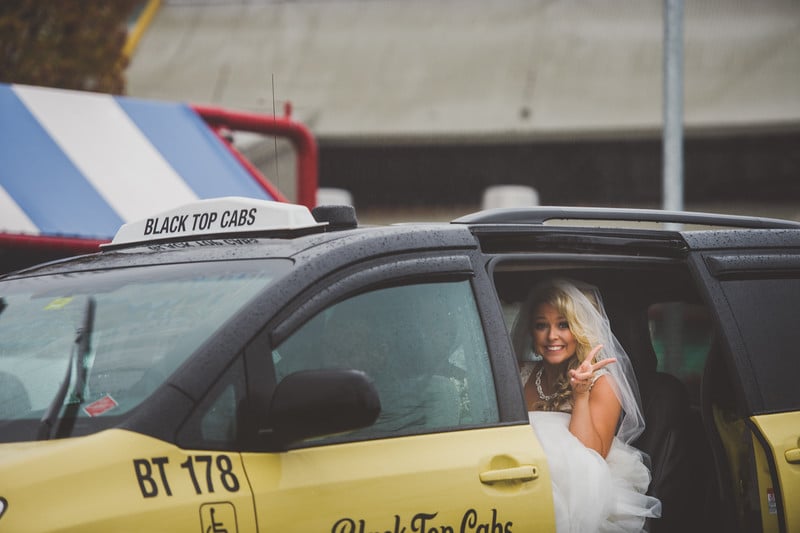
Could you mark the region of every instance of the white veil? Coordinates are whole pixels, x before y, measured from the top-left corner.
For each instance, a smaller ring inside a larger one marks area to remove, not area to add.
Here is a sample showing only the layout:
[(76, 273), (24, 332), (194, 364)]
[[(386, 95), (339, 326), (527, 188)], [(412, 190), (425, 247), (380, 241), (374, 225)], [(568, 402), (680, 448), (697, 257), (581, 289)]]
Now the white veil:
[(616, 362), (605, 367), (610, 374), (614, 391), (621, 405), (622, 412), (616, 436), (628, 445), (642, 433), (644, 426), (638, 385), (630, 359), (612, 332), (602, 301), (600, 293), (597, 287), (578, 281), (563, 279), (552, 279), (534, 287), (517, 315), (512, 328), (512, 342), (519, 361), (538, 361), (542, 358), (533, 352), (530, 330), (530, 312), (536, 296), (545, 286), (554, 286), (567, 294), (574, 304), (577, 318), (584, 327), (592, 347), (600, 344), (604, 346), (596, 356), (596, 361), (608, 358), (616, 358)]

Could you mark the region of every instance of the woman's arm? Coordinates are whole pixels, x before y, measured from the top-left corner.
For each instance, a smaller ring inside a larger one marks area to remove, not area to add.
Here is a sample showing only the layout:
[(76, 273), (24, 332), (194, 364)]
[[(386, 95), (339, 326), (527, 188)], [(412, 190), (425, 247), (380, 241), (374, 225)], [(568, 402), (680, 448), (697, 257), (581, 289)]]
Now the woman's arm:
[(573, 388), (574, 400), (574, 405), (569, 427), (570, 432), (574, 435), (587, 447), (595, 450), (605, 458), (609, 452), (621, 411), (621, 406), (606, 375), (598, 377), (590, 390), (578, 392)]

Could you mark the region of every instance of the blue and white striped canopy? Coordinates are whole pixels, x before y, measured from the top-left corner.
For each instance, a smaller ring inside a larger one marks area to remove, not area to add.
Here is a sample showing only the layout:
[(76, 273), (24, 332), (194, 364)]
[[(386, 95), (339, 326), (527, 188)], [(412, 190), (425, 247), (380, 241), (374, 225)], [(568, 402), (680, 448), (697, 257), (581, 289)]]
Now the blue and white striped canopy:
[(125, 97), (29, 86), (0, 84), (0, 233), (33, 235), (52, 235), (99, 239), (110, 239), (122, 224), (199, 199), (226, 196), (240, 196), (273, 200), (270, 195), (239, 162), (196, 112), (186, 104), (148, 101)]

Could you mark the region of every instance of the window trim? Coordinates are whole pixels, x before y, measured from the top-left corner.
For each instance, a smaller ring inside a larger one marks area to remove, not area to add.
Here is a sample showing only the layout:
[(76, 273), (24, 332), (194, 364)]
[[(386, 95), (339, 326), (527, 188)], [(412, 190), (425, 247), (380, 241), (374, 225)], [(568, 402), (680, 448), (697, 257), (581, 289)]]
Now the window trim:
[(386, 258), (374, 261), (372, 265), (365, 267), (363, 263), (325, 277), (312, 285), (295, 299), (300, 305), (289, 304), (279, 317), (274, 327), (267, 328), (270, 332), (270, 345), (275, 346), (280, 344), (302, 325), (323, 309), (337, 302), (374, 288), (406, 283), (410, 279), (419, 280), (435, 278), (436, 280), (449, 279), (468, 279), (474, 276), (471, 259), (466, 255), (432, 255), (404, 258)]
[[(271, 360), (271, 351), (320, 312), (341, 301), (368, 291), (394, 286), (435, 282), (469, 281), (487, 347), (490, 369), (493, 375), (499, 419), (498, 425), (522, 421), (527, 424), (527, 413), (515, 412), (525, 407), (522, 399), (518, 402), (504, 390), (509, 383), (498, 376), (497, 351), (501, 352), (499, 357), (506, 359), (499, 367), (513, 365), (509, 342), (507, 352), (498, 341), (498, 334), (486, 324), (498, 323), (492, 312), (492, 305), (487, 305), (487, 298), (494, 298), (492, 285), (485, 278), (485, 269), (472, 268), (481, 255), (473, 251), (458, 253), (446, 251), (437, 253), (389, 255), (353, 264), (344, 269), (333, 272), (321, 278), (299, 293), (270, 320), (262, 331), (245, 347), (245, 364), (247, 375), (248, 432), (254, 439), (244, 439), (243, 448), (254, 451), (270, 451), (268, 413), (270, 400), (277, 383)], [(504, 326), (499, 331), (505, 332)]]

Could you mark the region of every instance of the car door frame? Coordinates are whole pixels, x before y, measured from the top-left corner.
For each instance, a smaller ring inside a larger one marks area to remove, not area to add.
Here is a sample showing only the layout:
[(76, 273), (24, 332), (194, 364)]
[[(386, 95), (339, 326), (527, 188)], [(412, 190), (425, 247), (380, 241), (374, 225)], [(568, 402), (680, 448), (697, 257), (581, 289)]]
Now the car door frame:
[[(521, 386), (515, 386), (519, 380), (512, 348), (505, 330), (502, 314), (491, 282), (484, 267), (480, 253), (474, 251), (448, 252), (402, 253), (366, 259), (320, 278), (301, 292), (279, 312), (275, 316), (245, 350), (245, 355), (248, 372), (248, 390), (255, 408), (263, 414), (269, 409), (269, 398), (276, 385), (273, 367), (260, 356), (282, 342), (314, 315), (334, 303), (364, 290), (405, 283), (412, 279), (416, 282), (469, 279), (483, 327), (497, 394), (498, 411), (501, 423), (527, 423), (527, 414), (524, 409), (524, 399)], [(262, 415), (258, 423), (262, 432), (266, 427), (266, 421)], [(269, 386), (265, 387), (264, 376), (270, 380)]]
[[(252, 416), (251, 435), (268, 435), (270, 431), (268, 416), (270, 398), (276, 386), (276, 376), (268, 354), (309, 320), (325, 309), (345, 299), (361, 293), (386, 287), (428, 282), (468, 280), (483, 327), (490, 367), (493, 375), (499, 421), (493, 423), (461, 428), (465, 430), (519, 427), (531, 444), (537, 445), (535, 434), (529, 424), (516, 362), (493, 285), (490, 280), (481, 254), (475, 250), (443, 250), (423, 252), (387, 254), (359, 261), (320, 277), (297, 295), (275, 316), (245, 350), (250, 409)], [(538, 504), (535, 500), (530, 502), (530, 525), (537, 519), (545, 532), (554, 519), (551, 496)], [(280, 455), (287, 452), (266, 439), (253, 437), (244, 451)], [(535, 483), (545, 487), (546, 495), (550, 496), (549, 471), (543, 454), (535, 457), (541, 464)], [(527, 527), (518, 521), (514, 527)], [(296, 447), (288, 445), (289, 454)]]
[[(738, 414), (754, 437), (760, 449), (756, 449), (754, 462), (766, 462), (774, 495), (774, 507), (779, 531), (788, 531), (787, 496), (780, 481), (779, 460), (772, 451), (780, 444), (771, 442), (754, 417), (771, 412), (764, 400), (753, 368), (755, 354), (749, 353), (743, 334), (737, 324), (736, 311), (726, 297), (721, 284), (727, 279), (774, 279), (793, 273), (793, 277), (800, 277), (800, 231), (786, 230), (780, 232), (740, 231), (733, 234), (729, 232), (724, 240), (710, 232), (705, 235), (687, 236), (687, 240), (694, 248), (689, 257), (689, 265), (709, 306), (719, 333), (719, 349), (717, 354), (728, 369), (728, 378), (737, 402)], [(761, 502), (762, 524), (770, 523), (768, 506)], [(713, 445), (717, 431), (709, 419), (705, 423)], [(718, 480), (721, 486), (727, 473), (719, 471), (721, 467), (717, 460)], [(716, 445), (715, 455), (722, 453)]]

